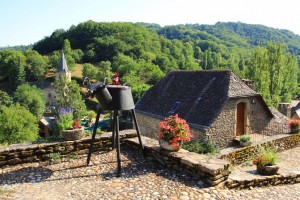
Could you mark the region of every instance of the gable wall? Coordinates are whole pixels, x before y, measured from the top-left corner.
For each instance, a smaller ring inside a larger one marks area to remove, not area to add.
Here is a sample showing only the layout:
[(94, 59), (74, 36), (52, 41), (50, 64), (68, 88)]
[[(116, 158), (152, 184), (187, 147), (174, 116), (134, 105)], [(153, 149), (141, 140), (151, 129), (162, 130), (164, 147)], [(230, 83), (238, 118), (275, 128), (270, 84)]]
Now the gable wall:
[[(243, 102), (246, 104), (245, 115), (245, 133), (249, 134), (254, 132), (256, 133), (260, 133), (270, 124), (271, 120), (261, 102), (257, 97), (250, 97), (246, 98), (237, 98), (228, 100), (224, 106), (220, 114), (209, 130), (207, 131), (207, 135), (212, 139), (213, 143), (217, 145), (220, 149), (232, 145), (233, 140), (236, 136), (235, 130), (236, 126), (236, 107), (238, 103)], [(255, 103), (251, 103), (253, 99)]]

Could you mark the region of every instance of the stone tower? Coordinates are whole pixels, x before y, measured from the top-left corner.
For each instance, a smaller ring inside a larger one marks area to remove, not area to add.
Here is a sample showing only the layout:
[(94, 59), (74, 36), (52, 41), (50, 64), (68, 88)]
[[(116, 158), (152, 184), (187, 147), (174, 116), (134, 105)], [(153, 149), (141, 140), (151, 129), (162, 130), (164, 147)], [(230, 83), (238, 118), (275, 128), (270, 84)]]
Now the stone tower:
[(56, 78), (58, 78), (60, 76), (65, 76), (67, 80), (67, 81), (71, 81), (71, 73), (69, 69), (68, 68), (67, 64), (63, 50), (62, 51), (60, 61), (56, 74)]

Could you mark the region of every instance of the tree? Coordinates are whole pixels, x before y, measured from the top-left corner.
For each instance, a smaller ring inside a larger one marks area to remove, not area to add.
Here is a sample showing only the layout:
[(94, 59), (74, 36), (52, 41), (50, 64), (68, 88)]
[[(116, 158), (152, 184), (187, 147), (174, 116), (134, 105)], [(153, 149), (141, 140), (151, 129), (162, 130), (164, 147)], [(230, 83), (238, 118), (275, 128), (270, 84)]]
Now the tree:
[(48, 66), (46, 60), (36, 51), (29, 49), (24, 52), (24, 54), (26, 57), (26, 65), (25, 69), (26, 73), (26, 80), (29, 81), (39, 81), (44, 79), (44, 74)]
[(105, 77), (106, 79), (107, 77), (107, 82), (110, 83), (112, 82), (113, 73), (112, 71), (111, 62), (109, 61), (101, 61), (99, 65), (99, 69), (96, 79), (99, 81), (103, 81)]
[(56, 99), (56, 103), (58, 103), (60, 108), (61, 107), (67, 108), (71, 108), (75, 111), (74, 112), (73, 114), (75, 118), (80, 119), (86, 114), (86, 105), (85, 105), (80, 92), (81, 90), (80, 86), (74, 81), (72, 80), (71, 82), (67, 81), (66, 77), (62, 76), (58, 76), (60, 77), (55, 80), (55, 92), (59, 95)]
[(97, 73), (98, 73), (98, 69), (93, 65), (89, 63), (85, 63), (83, 66), (82, 73), (83, 77), (87, 77), (91, 79), (96, 79)]
[(5, 92), (1, 90), (0, 91), (0, 107), (2, 106), (6, 106), (8, 107), (12, 105), (13, 103), (12, 98)]
[(27, 84), (22, 84), (24, 85), (21, 85), (17, 88), (14, 97), (15, 95), (15, 101), (27, 109), (34, 115), (39, 119), (43, 116), (43, 114), (45, 107), (45, 99), (43, 91), (35, 86), (31, 86)]
[(270, 42), (266, 48), (259, 46), (255, 51), (253, 55), (251, 68), (250, 66), (249, 71), (249, 77), (255, 81), (256, 87), (263, 96), (267, 103), (271, 106), (276, 106), (280, 102), (289, 102), (294, 95), (296, 95), (297, 89), (297, 74), (298, 70), (296, 57), (290, 53), (286, 53), (284, 44)]
[(3, 144), (10, 144), (35, 141), (38, 137), (38, 132), (39, 128), (38, 127), (37, 118), (26, 109), (18, 104), (8, 107), (4, 106), (1, 111), (0, 120), (0, 143)]
[(75, 59), (73, 57), (73, 52), (71, 48), (71, 45), (68, 39), (65, 39), (63, 43), (63, 49), (67, 63), (68, 63), (68, 66), (71, 70), (72, 68), (75, 64)]
[(25, 81), (25, 70), (26, 58), (21, 51), (11, 50), (3, 50), (5, 51), (0, 51), (0, 72), (2, 77), (8, 77), (10, 85), (11, 88), (14, 89)]

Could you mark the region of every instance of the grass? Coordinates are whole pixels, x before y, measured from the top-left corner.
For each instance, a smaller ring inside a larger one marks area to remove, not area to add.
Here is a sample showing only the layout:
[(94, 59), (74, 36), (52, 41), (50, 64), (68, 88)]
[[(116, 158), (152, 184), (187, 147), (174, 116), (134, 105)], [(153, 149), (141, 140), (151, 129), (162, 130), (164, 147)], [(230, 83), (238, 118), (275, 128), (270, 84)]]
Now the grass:
[(54, 161), (60, 160), (61, 159), (61, 155), (60, 152), (56, 152), (58, 153), (50, 153), (49, 155), (50, 159), (52, 159)]
[(81, 64), (75, 64), (75, 66), (73, 68), (72, 72), (72, 76), (74, 76), (82, 78), (82, 69), (83, 65)]
[(210, 139), (205, 139), (202, 141), (196, 140), (191, 142), (185, 143), (184, 142), (182, 148), (188, 150), (188, 151), (197, 153), (202, 154), (215, 154), (219, 152), (219, 149), (216, 148)]

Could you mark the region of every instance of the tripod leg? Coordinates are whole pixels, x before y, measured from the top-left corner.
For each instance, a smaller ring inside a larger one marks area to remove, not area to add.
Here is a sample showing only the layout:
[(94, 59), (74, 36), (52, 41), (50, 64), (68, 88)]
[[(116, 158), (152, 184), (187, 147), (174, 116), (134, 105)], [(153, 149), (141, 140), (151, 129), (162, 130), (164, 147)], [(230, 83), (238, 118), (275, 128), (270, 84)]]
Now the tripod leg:
[(88, 155), (87, 160), (87, 165), (89, 165), (90, 160), (93, 147), (93, 145), (95, 138), (96, 132), (98, 125), (99, 120), (101, 112), (101, 110), (100, 106), (98, 106), (96, 120), (94, 126), (92, 137), (90, 144)]
[(120, 150), (120, 145), (119, 130), (119, 120), (118, 111), (115, 110), (114, 113), (115, 111), (114, 115), (116, 116), (116, 134), (117, 150), (117, 176), (121, 176), (121, 165)]
[(143, 146), (140, 133), (138, 124), (136, 119), (135, 110), (134, 109), (130, 110), (132, 111), (132, 114), (134, 122), (136, 129), (139, 142), (140, 146), (140, 147), (142, 150), (144, 157), (145, 155), (144, 146)]
[(114, 149), (116, 145), (115, 146), (116, 136), (115, 138), (116, 134), (116, 114), (113, 110), (113, 118), (112, 133), (112, 149)]

